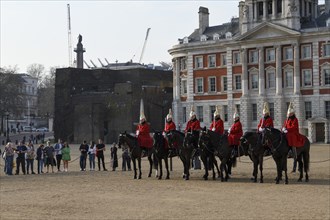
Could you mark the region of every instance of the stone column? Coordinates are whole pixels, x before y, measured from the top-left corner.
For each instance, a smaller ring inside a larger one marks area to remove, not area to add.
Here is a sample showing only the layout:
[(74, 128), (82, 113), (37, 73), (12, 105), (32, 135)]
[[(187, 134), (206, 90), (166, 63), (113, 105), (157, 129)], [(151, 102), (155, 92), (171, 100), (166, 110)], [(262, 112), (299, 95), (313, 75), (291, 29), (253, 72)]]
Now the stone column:
[(254, 3), (254, 9), (253, 7), (255, 17), (254, 18), (255, 22), (258, 18), (258, 13), (256, 12), (258, 12), (257, 8), (258, 8), (257, 2)]
[(247, 49), (243, 48), (242, 50), (241, 48), (241, 55), (242, 71), (242, 96), (247, 96), (248, 94), (248, 78), (247, 55)]
[(261, 47), (259, 49), (259, 87), (258, 85), (259, 89), (259, 96), (264, 96), (265, 90), (265, 82), (264, 71), (265, 73), (264, 68), (264, 49), (265, 48)]
[(299, 44), (297, 43), (293, 45), (294, 49), (293, 48), (294, 54), (294, 93), (295, 95), (299, 95), (300, 93), (300, 66), (299, 49)]
[(274, 48), (276, 48), (276, 95), (282, 95), (282, 68), (281, 51), (281, 47), (282, 46), (278, 45)]
[(302, 4), (300, 5), (301, 9), (301, 17), (305, 17), (306, 16), (305, 11), (305, 5), (304, 0), (302, 0)]
[(325, 125), (325, 142), (326, 144), (329, 143), (329, 123), (327, 122), (326, 121), (324, 127)]
[(266, 20), (267, 18), (268, 11), (267, 10), (267, 4), (268, 0), (264, 0), (263, 3), (263, 20)]
[(180, 84), (181, 84), (180, 79), (180, 58), (176, 58), (174, 63), (175, 63), (174, 75), (173, 84), (174, 94), (173, 92), (174, 98), (173, 96), (174, 100), (179, 100), (180, 98), (181, 89)]
[(187, 59), (187, 100), (188, 102), (192, 102), (193, 101), (194, 93), (194, 85), (193, 68), (193, 56), (192, 54), (188, 54)]
[(276, 19), (275, 18), (277, 14), (276, 6), (277, 4), (276, 5), (276, 0), (273, 0), (272, 3), (272, 19)]

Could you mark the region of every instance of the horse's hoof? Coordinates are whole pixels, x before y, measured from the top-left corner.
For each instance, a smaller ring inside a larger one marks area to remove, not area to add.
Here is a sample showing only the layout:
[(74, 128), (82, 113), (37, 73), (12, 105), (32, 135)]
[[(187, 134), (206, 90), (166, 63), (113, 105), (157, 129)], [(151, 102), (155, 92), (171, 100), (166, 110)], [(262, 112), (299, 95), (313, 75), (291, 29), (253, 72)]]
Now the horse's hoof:
[(150, 175), (149, 173), (148, 178), (151, 177), (151, 173)]
[(169, 175), (168, 177), (167, 175), (166, 179), (170, 179)]
[(204, 180), (208, 180), (208, 177), (203, 177)]
[(309, 179), (306, 179), (305, 182), (309, 182)]
[(163, 178), (160, 176), (159, 175), (158, 180), (161, 180)]
[(256, 179), (253, 177), (251, 177), (250, 180), (253, 181)]
[(265, 181), (261, 180), (260, 179), (260, 183), (263, 183)]
[(288, 181), (285, 181), (285, 184), (288, 184)]
[(185, 177), (185, 180), (189, 180), (188, 176), (186, 179)]
[(138, 179), (142, 179), (140, 176)]
[(296, 181), (298, 182), (302, 182), (302, 179), (300, 178)]
[(134, 179), (137, 179), (136, 175), (135, 177), (134, 175)]
[(276, 181), (276, 184), (279, 184), (279, 181)]
[(252, 182), (256, 183), (257, 181), (257, 179), (253, 179), (255, 180)]
[(183, 175), (182, 178), (185, 179), (185, 175)]

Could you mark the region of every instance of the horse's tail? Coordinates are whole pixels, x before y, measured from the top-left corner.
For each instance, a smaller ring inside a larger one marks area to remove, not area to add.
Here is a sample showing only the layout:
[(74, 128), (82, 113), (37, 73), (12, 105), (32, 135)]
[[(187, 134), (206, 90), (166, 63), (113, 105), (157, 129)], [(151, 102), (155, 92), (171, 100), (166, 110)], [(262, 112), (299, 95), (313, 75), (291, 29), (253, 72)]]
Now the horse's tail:
[(305, 172), (308, 172), (309, 171), (310, 159), (310, 142), (308, 138), (306, 136), (305, 139), (306, 137), (305, 146), (306, 148), (304, 152), (303, 153), (304, 166)]
[(233, 157), (232, 160), (232, 167), (236, 167), (237, 163), (237, 157)]

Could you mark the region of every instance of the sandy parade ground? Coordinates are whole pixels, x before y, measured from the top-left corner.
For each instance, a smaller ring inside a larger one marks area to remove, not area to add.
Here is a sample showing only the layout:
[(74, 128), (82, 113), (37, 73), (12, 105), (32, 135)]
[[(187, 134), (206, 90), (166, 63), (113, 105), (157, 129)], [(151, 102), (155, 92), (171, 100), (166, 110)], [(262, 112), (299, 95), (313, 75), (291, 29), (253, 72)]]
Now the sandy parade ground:
[[(155, 178), (155, 169), (151, 178), (147, 178), (149, 166), (146, 157), (142, 161), (142, 180), (133, 180), (133, 171), (121, 171), (121, 150), (118, 151), (119, 167), (116, 171), (111, 171), (110, 164), (110, 145), (107, 145), (106, 158), (106, 164), (108, 171), (79, 171), (79, 156), (78, 145), (71, 145), (71, 156), (72, 160), (69, 164), (69, 173), (59, 172), (37, 175), (20, 175), (6, 176), (3, 171), (4, 162), (1, 158), (0, 169), (0, 219), (140, 219), (323, 219), (330, 219), (330, 146), (323, 144), (313, 144), (311, 148), (310, 182), (297, 183), (298, 174), (289, 173), (289, 185), (281, 183), (277, 185), (273, 181), (276, 175), (275, 164), (272, 158), (267, 157), (264, 166), (264, 183), (252, 183), (250, 179), (252, 171), (252, 165), (248, 157), (242, 157), (237, 166), (233, 170), (231, 179), (227, 182), (222, 182), (218, 179), (205, 181), (202, 178), (204, 170), (191, 170), (191, 177), (189, 181), (182, 180), (183, 167), (179, 158), (173, 158), (173, 169), (169, 180)], [(288, 159), (289, 172), (292, 168), (292, 159)]]

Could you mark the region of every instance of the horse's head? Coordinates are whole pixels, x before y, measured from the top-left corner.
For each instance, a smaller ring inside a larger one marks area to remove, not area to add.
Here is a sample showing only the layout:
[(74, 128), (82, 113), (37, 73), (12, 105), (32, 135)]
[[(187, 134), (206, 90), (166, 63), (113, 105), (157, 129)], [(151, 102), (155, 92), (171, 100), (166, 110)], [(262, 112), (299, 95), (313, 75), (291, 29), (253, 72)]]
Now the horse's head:
[(153, 145), (155, 148), (159, 148), (159, 147), (163, 146), (164, 141), (164, 137), (162, 133), (163, 132), (157, 131), (155, 131), (153, 135)]
[(198, 143), (199, 133), (199, 131), (188, 131), (185, 136), (183, 144), (185, 145), (183, 146), (190, 147), (197, 147)]
[(125, 132), (124, 133), (120, 133), (118, 139), (118, 145), (120, 149), (123, 145), (123, 149), (128, 148), (133, 148), (136, 144), (137, 146), (137, 138)]
[(277, 129), (271, 128), (272, 127), (267, 127), (262, 131), (261, 135), (262, 133), (262, 142), (261, 140), (262, 145), (270, 145), (276, 138)]
[(203, 148), (208, 146), (209, 144), (210, 146), (210, 139), (209, 130), (204, 129), (200, 132), (199, 137), (199, 141), (198, 143), (199, 147), (203, 147)]

